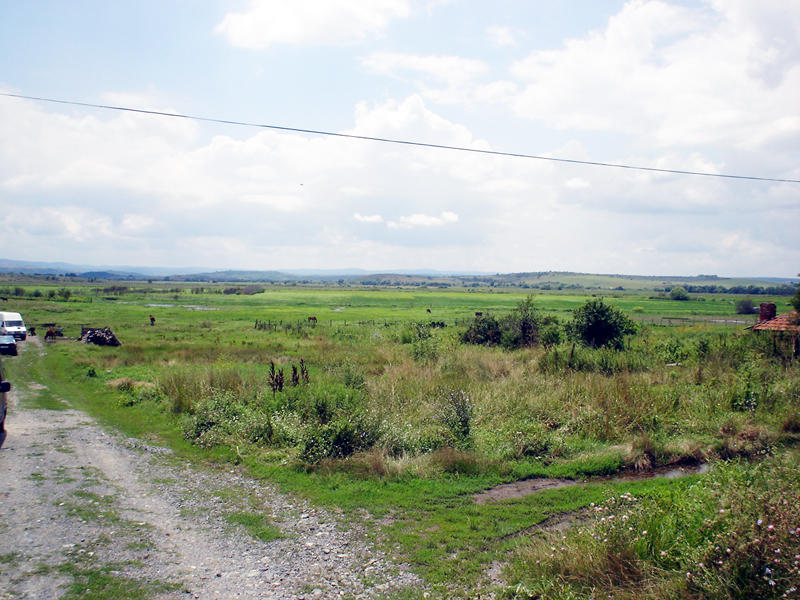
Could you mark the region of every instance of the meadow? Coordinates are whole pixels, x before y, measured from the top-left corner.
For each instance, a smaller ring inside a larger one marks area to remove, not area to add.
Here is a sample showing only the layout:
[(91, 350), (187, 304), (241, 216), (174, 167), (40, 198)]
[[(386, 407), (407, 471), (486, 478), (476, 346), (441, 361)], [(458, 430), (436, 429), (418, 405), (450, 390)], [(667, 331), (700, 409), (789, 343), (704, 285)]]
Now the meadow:
[[(528, 295), (517, 289), (477, 290), (338, 288), (269, 285), (233, 288), (224, 284), (86, 284), (67, 286), (36, 283), (13, 305), (31, 325), (55, 323), (65, 332), (38, 361), (27, 354), (5, 362), (9, 377), (23, 385), (34, 377), (47, 377), (52, 391), (129, 434), (172, 446), (182, 457), (241, 466), (247, 472), (370, 525), (376, 543), (423, 575), (436, 597), (571, 598), (796, 598), (800, 580), (800, 480), (795, 468), (800, 431), (800, 379), (789, 341), (745, 330), (754, 317), (735, 314), (736, 296), (710, 295), (679, 302), (661, 294), (609, 292), (602, 300), (639, 324), (616, 348), (591, 348), (569, 337), (568, 325), (577, 310), (600, 293), (559, 292)], [(535, 308), (541, 335), (524, 348), (466, 344), (465, 333), (482, 315), (509, 316), (527, 302)], [(554, 484), (541, 492), (482, 502), (477, 494), (514, 482), (544, 480)], [(77, 343), (83, 327), (109, 327), (122, 343), (118, 348)], [(691, 473), (679, 478), (613, 477), (622, 473), (650, 474), (678, 466)], [(786, 313), (786, 297), (771, 299)], [(404, 598), (422, 597), (423, 592), (410, 590)]]

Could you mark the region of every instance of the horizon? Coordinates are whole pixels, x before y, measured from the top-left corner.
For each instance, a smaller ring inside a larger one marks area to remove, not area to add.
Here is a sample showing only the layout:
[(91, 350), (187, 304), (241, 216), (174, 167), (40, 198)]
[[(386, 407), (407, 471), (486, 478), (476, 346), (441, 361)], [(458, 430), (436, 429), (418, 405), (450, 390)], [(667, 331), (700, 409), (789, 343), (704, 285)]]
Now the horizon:
[(16, 3), (1, 0), (0, 53), (11, 58), (0, 64), (0, 203), (3, 214), (0, 254), (31, 262), (105, 263), (179, 269), (202, 263), (209, 270), (364, 270), (374, 273), (419, 270), (492, 273), (541, 271), (691, 276), (702, 273), (791, 278), (800, 272), (800, 41), (800, 3), (785, 0), (759, 5), (741, 0), (566, 0), (557, 3), (415, 0), (197, 0), (188, 11), (175, 4), (141, 0)]
[(379, 269), (373, 270), (354, 267), (337, 269), (293, 269), (289, 268), (261, 269), (244, 269), (228, 268), (212, 269), (201, 267), (158, 267), (122, 265), (85, 265), (60, 262), (32, 261), (19, 261), (0, 257), (0, 274), (15, 275), (14, 268), (27, 269), (32, 270), (26, 275), (45, 274), (33, 272), (37, 268), (46, 270), (75, 272), (79, 276), (89, 273), (106, 272), (111, 273), (140, 275), (144, 277), (169, 277), (175, 275), (189, 276), (231, 272), (232, 273), (278, 273), (286, 275), (330, 276), (341, 275), (397, 275), (453, 277), (480, 277), (503, 276), (524, 273), (540, 273), (604, 277), (635, 278), (685, 279), (714, 280), (767, 280), (788, 282), (789, 285), (796, 285), (800, 278), (800, 274), (794, 277), (755, 275), (736, 276), (712, 274), (679, 275), (675, 274), (637, 274), (616, 272), (596, 273), (585, 271), (574, 271), (548, 270), (464, 272), (430, 269)]

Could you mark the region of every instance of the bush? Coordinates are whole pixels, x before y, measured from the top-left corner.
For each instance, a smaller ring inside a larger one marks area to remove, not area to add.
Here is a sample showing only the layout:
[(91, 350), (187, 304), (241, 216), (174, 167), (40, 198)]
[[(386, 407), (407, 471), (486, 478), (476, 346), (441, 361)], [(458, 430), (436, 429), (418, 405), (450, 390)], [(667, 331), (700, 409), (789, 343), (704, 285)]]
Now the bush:
[(463, 390), (454, 390), (446, 389), (440, 391), (435, 401), (435, 407), (440, 422), (445, 428), (452, 440), (454, 447), (463, 448), (468, 446), (471, 430), (471, 424), (473, 417), (473, 408), (471, 400)]
[(670, 291), (670, 299), (678, 301), (687, 301), (690, 299), (686, 289), (680, 286), (675, 286)]
[(536, 346), (540, 341), (544, 341), (546, 345), (552, 345), (558, 343), (561, 337), (561, 327), (557, 318), (550, 316), (544, 316), (539, 313), (533, 304), (533, 297), (529, 296), (519, 302), (516, 308), (513, 312), (498, 319), (489, 314), (476, 316), (475, 320), (462, 335), (462, 342), (478, 345), (499, 346), (508, 349), (515, 349)]
[(736, 313), (741, 315), (750, 314), (754, 313), (754, 302), (750, 299), (741, 299), (736, 302)]
[(500, 324), (496, 318), (489, 314), (476, 316), (474, 321), (470, 326), (462, 335), (462, 342), (477, 345), (497, 346), (501, 343), (502, 337), (502, 330)]
[(592, 347), (613, 346), (619, 348), (625, 335), (636, 333), (636, 324), (620, 311), (620, 310), (605, 304), (602, 298), (588, 300), (584, 305), (573, 311), (573, 320), (567, 326), (567, 331), (571, 338)]
[(340, 459), (347, 458), (358, 452), (371, 449), (380, 437), (380, 430), (372, 425), (361, 414), (322, 425), (314, 425), (307, 428), (303, 440), (303, 445), (299, 457), (301, 461), (312, 465), (317, 464), (326, 459)]

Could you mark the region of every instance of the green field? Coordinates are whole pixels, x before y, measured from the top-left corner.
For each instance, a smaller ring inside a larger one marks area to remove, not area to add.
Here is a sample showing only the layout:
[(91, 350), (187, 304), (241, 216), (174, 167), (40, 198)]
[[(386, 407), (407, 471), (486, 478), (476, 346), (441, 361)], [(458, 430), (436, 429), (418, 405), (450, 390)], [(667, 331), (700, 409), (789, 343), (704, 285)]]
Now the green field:
[[(753, 598), (796, 597), (800, 543), (800, 482), (795, 468), (800, 427), (800, 377), (789, 337), (758, 335), (746, 329), (755, 317), (736, 313), (737, 295), (708, 294), (677, 302), (659, 294), (610, 291), (602, 300), (639, 324), (615, 349), (587, 347), (569, 336), (574, 311), (601, 293), (534, 293), (537, 340), (520, 350), (464, 342), (478, 311), (503, 323), (529, 298), (527, 291), (511, 288), (468, 290), (261, 285), (238, 295), (229, 284), (83, 283), (68, 286), (59, 282), (23, 281), (26, 291), (4, 309), (18, 310), (42, 337), (47, 323), (64, 331), (39, 362), (25, 354), (5, 361), (9, 377), (23, 385), (34, 377), (47, 378), (52, 392), (128, 433), (171, 446), (187, 459), (243, 464), (254, 477), (265, 478), (318, 504), (340, 507), (344, 518), (366, 519), (377, 543), (422, 575), (437, 598), (472, 598), (494, 594), (506, 598)], [(472, 496), (501, 484), (546, 477), (588, 482), (480, 504)], [(678, 479), (600, 480), (615, 473), (711, 463), (711, 471)], [(84, 327), (109, 327), (123, 345), (105, 348), (76, 341)], [(563, 531), (546, 526), (569, 517), (579, 524)], [(488, 576), (493, 564), (503, 572), (502, 584)], [(787, 296), (770, 299), (785, 313)], [(758, 520), (781, 528), (759, 532)], [(423, 592), (410, 590), (405, 598), (422, 597)]]

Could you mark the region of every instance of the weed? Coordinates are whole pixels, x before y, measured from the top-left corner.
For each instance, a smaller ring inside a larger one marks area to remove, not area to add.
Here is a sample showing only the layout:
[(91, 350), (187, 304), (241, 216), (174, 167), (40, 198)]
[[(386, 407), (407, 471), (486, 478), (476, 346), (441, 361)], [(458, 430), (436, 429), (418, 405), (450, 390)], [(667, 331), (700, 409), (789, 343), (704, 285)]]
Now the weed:
[(279, 529), (270, 523), (268, 518), (261, 514), (249, 512), (235, 512), (226, 516), (226, 520), (230, 523), (243, 526), (251, 536), (264, 542), (269, 542), (283, 537)]
[(34, 482), (38, 485), (43, 484), (47, 479), (42, 473), (38, 472), (33, 472), (26, 478)]
[(117, 600), (123, 598), (145, 598), (159, 592), (174, 589), (174, 586), (142, 581), (120, 575), (116, 572), (119, 567), (113, 564), (100, 567), (87, 567), (72, 563), (66, 563), (59, 566), (58, 570), (63, 574), (72, 578), (71, 582), (66, 586), (66, 593), (60, 597), (66, 600)]
[(507, 590), (505, 598), (535, 597), (537, 593), (553, 599), (580, 597), (591, 592), (597, 597), (639, 597), (646, 592), (647, 597), (758, 598), (782, 598), (797, 583), (796, 566), (792, 562), (800, 550), (800, 530), (797, 525), (800, 514), (795, 500), (800, 489), (800, 480), (792, 465), (793, 457), (754, 465), (742, 463), (720, 464), (696, 482), (677, 490), (639, 496), (627, 493), (610, 496), (592, 508), (592, 521), (577, 530), (527, 541), (518, 548), (511, 572), (514, 585)]

